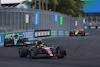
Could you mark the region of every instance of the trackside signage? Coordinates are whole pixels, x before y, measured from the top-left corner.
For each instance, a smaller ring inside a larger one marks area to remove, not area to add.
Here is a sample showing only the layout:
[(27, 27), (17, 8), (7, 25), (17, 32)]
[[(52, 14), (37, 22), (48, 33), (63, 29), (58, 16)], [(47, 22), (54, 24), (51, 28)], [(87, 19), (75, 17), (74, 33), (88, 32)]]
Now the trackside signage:
[(63, 26), (63, 16), (60, 16), (60, 26)]
[(35, 30), (35, 38), (40, 37), (45, 37), (50, 36), (50, 30)]
[(58, 22), (58, 14), (55, 14), (54, 17), (54, 22)]
[(90, 29), (96, 29), (96, 26), (90, 26)]
[(29, 30), (31, 31), (23, 31), (22, 30), (21, 35), (24, 35), (24, 38), (28, 38), (30, 40), (34, 39), (34, 30)]
[(90, 29), (100, 29), (100, 26), (89, 26)]
[(50, 30), (50, 36), (57, 36), (58, 35), (58, 31), (56, 30)]
[(11, 35), (17, 35), (15, 34), (20, 35), (21, 35), (21, 32), (12, 32), (10, 33), (4, 33), (4, 39), (9, 38), (11, 38)]
[(88, 28), (88, 26), (84, 26), (84, 30), (87, 30)]
[(100, 29), (100, 26), (98, 26), (97, 29)]
[(78, 21), (75, 21), (75, 25), (76, 27), (78, 23), (76, 22)]
[(2, 40), (4, 40), (3, 35), (4, 34), (0, 34), (0, 46), (3, 46), (4, 41)]
[(66, 35), (64, 36), (69, 36), (69, 31), (67, 30), (65, 30), (64, 34)]
[(35, 12), (34, 15), (34, 25), (39, 25), (39, 12)]
[(58, 36), (64, 36), (64, 30), (58, 30)]
[(29, 14), (26, 14), (26, 23), (29, 23)]

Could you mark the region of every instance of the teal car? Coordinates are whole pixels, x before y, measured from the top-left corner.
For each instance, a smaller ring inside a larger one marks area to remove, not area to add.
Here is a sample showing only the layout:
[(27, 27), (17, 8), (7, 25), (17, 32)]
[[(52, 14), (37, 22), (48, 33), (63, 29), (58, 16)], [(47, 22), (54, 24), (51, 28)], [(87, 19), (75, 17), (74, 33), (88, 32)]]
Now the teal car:
[(27, 39), (29, 38), (24, 38), (24, 36), (23, 35), (19, 35), (15, 34), (17, 35), (11, 35), (11, 37), (9, 38), (4, 39), (4, 47), (10, 46), (14, 46), (27, 45), (31, 45), (32, 43)]

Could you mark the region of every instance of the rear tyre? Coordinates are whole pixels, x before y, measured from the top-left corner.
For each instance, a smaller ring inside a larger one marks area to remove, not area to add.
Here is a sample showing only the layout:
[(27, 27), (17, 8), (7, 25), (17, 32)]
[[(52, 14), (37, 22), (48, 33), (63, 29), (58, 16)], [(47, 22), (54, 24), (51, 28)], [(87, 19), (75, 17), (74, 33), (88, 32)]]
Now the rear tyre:
[(22, 46), (24, 47), (20, 47), (19, 50), (19, 56), (22, 57), (27, 57), (28, 53), (28, 50), (26, 46)]
[(37, 59), (38, 51), (39, 50), (35, 47), (34, 47), (30, 50), (29, 54), (31, 59), (35, 58), (36, 59)]
[(18, 43), (21, 43), (28, 42), (28, 38), (22, 38), (24, 39), (20, 39), (16, 42)]
[(69, 36), (72, 36), (72, 32), (71, 33), (70, 31)]
[(28, 42), (28, 38), (23, 38), (23, 42)]
[(6, 44), (10, 44), (10, 47), (12, 45), (13, 47), (14, 43), (14, 39), (8, 38), (7, 37), (4, 41), (4, 47), (5, 47), (9, 46)]
[(6, 46), (8, 39), (5, 39), (4, 42), (4, 47), (7, 47), (7, 44)]
[(59, 55), (56, 57), (60, 58), (64, 58), (65, 54), (66, 56), (66, 51), (62, 48), (64, 47), (58, 46), (56, 49), (56, 53)]
[(85, 36), (85, 32), (81, 32), (81, 36)]

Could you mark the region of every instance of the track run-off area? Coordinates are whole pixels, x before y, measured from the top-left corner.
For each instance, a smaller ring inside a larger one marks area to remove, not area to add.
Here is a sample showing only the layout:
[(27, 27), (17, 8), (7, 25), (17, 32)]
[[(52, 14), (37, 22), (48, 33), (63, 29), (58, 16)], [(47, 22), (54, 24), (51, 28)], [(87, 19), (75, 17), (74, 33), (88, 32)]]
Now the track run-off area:
[(36, 59), (24, 58), (20, 58), (18, 52), (19, 47), (0, 47), (0, 67), (100, 67), (100, 30), (87, 30), (84, 32), (89, 33), (88, 35), (84, 36), (80, 36), (64, 37), (56, 37), (43, 39), (43, 42), (49, 45), (54, 45), (55, 47), (59, 45), (64, 47), (65, 50), (66, 48), (67, 56), (62, 59), (54, 58), (40, 58)]

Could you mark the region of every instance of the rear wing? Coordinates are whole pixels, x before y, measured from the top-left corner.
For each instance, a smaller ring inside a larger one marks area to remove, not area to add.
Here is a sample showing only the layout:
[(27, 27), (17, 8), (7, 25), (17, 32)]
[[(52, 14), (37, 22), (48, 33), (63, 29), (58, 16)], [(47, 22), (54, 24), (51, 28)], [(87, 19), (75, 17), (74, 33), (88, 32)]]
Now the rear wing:
[(11, 35), (11, 37), (24, 37), (24, 35)]
[(74, 29), (74, 31), (80, 30), (78, 31), (85, 31), (82, 29)]

